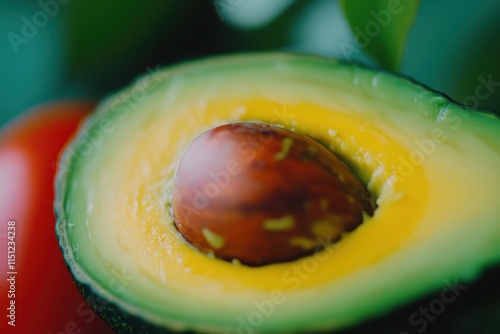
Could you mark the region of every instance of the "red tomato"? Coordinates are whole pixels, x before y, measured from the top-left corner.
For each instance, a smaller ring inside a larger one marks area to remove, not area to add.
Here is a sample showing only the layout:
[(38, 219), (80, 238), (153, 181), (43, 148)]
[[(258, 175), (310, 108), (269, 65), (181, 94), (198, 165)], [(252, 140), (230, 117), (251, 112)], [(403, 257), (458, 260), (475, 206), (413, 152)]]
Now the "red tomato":
[[(86, 304), (74, 284), (67, 270), (55, 236), (55, 217), (53, 211), (54, 190), (53, 182), (58, 154), (75, 130), (83, 116), (90, 112), (94, 107), (93, 103), (75, 101), (43, 105), (27, 112), (6, 126), (0, 133), (0, 264), (1, 286), (0, 305), (1, 333), (29, 333), (58, 334), (95, 333), (104, 334), (113, 332)], [(8, 255), (12, 263), (8, 264)]]

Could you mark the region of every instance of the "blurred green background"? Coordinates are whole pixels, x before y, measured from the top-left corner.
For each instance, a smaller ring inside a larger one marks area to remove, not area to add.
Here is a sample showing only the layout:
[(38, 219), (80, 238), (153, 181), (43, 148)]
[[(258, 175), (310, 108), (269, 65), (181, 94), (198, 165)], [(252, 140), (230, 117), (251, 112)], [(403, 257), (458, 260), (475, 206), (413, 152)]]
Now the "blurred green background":
[[(346, 55), (339, 46), (346, 43), (354, 45), (354, 35), (337, 0), (211, 0), (134, 1), (126, 0), (0, 0), (0, 126), (28, 107), (44, 101), (71, 98), (99, 98), (126, 85), (137, 75), (150, 69), (180, 61), (215, 54), (264, 50), (282, 50), (319, 55), (367, 64), (376, 67), (380, 66), (361, 49)], [(399, 72), (408, 76), (465, 104), (500, 111), (500, 0), (423, 0), (408, 34)]]

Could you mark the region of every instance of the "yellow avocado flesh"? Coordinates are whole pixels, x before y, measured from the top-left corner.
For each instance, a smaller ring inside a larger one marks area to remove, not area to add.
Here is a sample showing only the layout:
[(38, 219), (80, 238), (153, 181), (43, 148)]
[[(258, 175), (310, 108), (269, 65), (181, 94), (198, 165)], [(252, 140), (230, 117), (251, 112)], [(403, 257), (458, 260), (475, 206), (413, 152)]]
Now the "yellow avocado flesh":
[[(242, 322), (258, 322), (254, 332), (302, 332), (339, 328), (374, 316), (443, 286), (445, 281), (474, 279), (485, 266), (500, 260), (500, 209), (495, 198), (500, 185), (500, 120), (487, 115), (471, 113), (436, 94), (400, 78), (319, 59), (286, 55), (254, 55), (208, 60), (164, 70), (140, 79), (131, 87), (107, 100), (87, 123), (61, 161), (74, 161), (59, 173), (58, 202), (58, 231), (67, 261), (77, 281), (91, 286), (93, 290), (130, 313), (167, 328), (222, 332), (238, 332)], [(246, 120), (278, 124), (317, 139), (342, 158), (368, 187), (378, 200), (376, 214), (337, 243), (318, 253), (292, 262), (251, 268), (211, 258), (191, 248), (177, 232), (170, 216), (169, 195), (176, 164), (189, 141), (212, 126)]]

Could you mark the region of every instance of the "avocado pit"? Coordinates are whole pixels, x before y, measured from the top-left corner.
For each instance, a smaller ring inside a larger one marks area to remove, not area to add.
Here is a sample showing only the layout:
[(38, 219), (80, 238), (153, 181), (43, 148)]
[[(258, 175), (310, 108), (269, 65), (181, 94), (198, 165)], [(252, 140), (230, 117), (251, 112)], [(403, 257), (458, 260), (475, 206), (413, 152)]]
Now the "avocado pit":
[(349, 168), (335, 155), (317, 142), (306, 136), (275, 126), (253, 122), (241, 122), (219, 126), (202, 133), (189, 144), (179, 162), (174, 179), (172, 195), (172, 209), (174, 224), (185, 239), (198, 250), (224, 260), (231, 261), (236, 260), (245, 265), (256, 266), (289, 261), (308, 255), (328, 243), (337, 241), (345, 233), (353, 230), (362, 223), (364, 214), (372, 215), (375, 207), (372, 196)]

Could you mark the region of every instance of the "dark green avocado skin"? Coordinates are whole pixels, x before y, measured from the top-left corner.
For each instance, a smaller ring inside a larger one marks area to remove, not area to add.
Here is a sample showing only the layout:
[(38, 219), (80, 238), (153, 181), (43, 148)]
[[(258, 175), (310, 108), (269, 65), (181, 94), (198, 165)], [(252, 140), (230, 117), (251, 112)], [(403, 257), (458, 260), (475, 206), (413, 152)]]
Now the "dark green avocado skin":
[[(403, 306), (382, 317), (370, 320), (350, 329), (344, 330), (338, 333), (345, 334), (417, 334), (421, 333), (430, 334), (500, 334), (500, 266), (496, 265), (483, 273), (481, 277), (472, 283), (460, 282), (450, 278), (449, 283), (457, 283), (456, 298), (451, 303), (444, 303), (444, 308), (433, 314), (430, 307), (436, 305), (442, 300), (441, 291), (448, 287), (443, 281), (443, 289), (437, 293), (426, 296), (413, 303)], [(413, 315), (413, 322), (410, 321)]]
[[(486, 271), (481, 278), (471, 284), (455, 282), (461, 286), (456, 290), (460, 293), (453, 302), (446, 304), (444, 309), (438, 314), (433, 313), (429, 309), (436, 299), (441, 300), (441, 292), (423, 298), (413, 303), (400, 308), (382, 317), (365, 322), (352, 328), (340, 331), (322, 333), (349, 334), (416, 334), (420, 333), (433, 334), (500, 334), (500, 265)], [(117, 305), (95, 294), (90, 286), (83, 284), (76, 284), (79, 290), (89, 304), (94, 305), (93, 310), (110, 324), (114, 332), (122, 334), (159, 334), (180, 333), (171, 331), (149, 324), (138, 317), (128, 314)], [(190, 331), (183, 331), (182, 334), (196, 334)], [(416, 313), (413, 322), (409, 319)], [(443, 290), (447, 285), (443, 283)]]
[[(145, 322), (140, 318), (129, 314), (122, 309), (117, 305), (101, 297), (94, 293), (91, 287), (85, 284), (76, 284), (80, 292), (84, 297), (88, 304), (91, 305), (92, 309), (108, 323), (116, 333), (125, 334), (149, 334), (172, 333), (171, 331), (167, 331), (163, 328), (152, 325)], [(193, 332), (182, 332), (188, 334)]]

